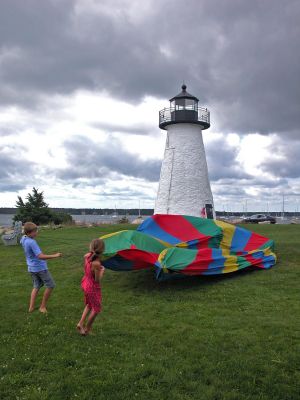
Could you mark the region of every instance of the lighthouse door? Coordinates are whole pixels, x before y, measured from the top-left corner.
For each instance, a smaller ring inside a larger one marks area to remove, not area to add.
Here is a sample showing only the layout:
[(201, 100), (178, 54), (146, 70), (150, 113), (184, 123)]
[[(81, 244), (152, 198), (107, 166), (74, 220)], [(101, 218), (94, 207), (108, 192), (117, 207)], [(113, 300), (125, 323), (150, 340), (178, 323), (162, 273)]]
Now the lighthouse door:
[(214, 218), (213, 215), (213, 208), (212, 204), (205, 204), (206, 215), (208, 219), (212, 219)]

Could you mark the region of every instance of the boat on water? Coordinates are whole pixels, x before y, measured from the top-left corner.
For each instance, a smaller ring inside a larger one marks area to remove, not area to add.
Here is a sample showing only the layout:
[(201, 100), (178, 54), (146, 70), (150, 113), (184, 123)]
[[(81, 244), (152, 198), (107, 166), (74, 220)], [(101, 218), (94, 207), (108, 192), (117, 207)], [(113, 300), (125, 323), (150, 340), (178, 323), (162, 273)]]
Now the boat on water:
[(137, 218), (132, 221), (132, 224), (137, 224), (137, 225), (141, 224), (144, 220), (144, 219), (141, 214), (140, 206), (140, 202), (139, 200), (139, 205), (138, 214)]
[(116, 206), (115, 205), (115, 210), (113, 214), (112, 213), (112, 218), (118, 218), (119, 217)]

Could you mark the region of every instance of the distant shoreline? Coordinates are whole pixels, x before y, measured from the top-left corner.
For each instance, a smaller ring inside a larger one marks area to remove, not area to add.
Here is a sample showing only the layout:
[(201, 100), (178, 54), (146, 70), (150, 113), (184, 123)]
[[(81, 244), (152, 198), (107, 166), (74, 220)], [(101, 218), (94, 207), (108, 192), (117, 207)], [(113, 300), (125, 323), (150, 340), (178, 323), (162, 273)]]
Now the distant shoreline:
[[(56, 212), (62, 212), (67, 213), (73, 215), (83, 215), (108, 216), (116, 214), (121, 217), (126, 215), (133, 216), (141, 215), (145, 216), (149, 216), (154, 214), (154, 209), (123, 209), (105, 208), (101, 209), (87, 208), (49, 208)], [(272, 212), (257, 211), (239, 212), (215, 211), (217, 216), (236, 216), (234, 217), (249, 216), (255, 214), (264, 214), (276, 217), (281, 217), (281, 211), (276, 212), (272, 211)], [(17, 210), (16, 208), (0, 207), (0, 214), (15, 214)], [(300, 217), (300, 212), (295, 212), (285, 211), (285, 217)]]
[[(104, 224), (113, 224), (117, 223), (125, 217), (125, 215), (117, 214), (102, 215), (92, 214), (70, 214), (75, 224), (83, 225)], [(11, 214), (0, 214), (0, 227), (9, 227), (13, 225), (13, 219), (15, 214), (11, 213)], [(138, 218), (138, 215), (131, 215), (127, 214), (126, 219), (131, 223)], [(143, 215), (143, 220), (149, 216)]]

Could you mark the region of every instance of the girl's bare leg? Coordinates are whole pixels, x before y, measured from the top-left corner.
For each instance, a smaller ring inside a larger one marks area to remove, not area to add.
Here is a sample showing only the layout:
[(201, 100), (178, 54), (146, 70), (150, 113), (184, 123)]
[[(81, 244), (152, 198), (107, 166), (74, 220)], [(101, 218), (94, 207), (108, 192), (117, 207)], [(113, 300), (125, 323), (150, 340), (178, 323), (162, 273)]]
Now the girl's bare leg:
[(42, 302), (40, 306), (39, 311), (43, 313), (47, 313), (47, 309), (46, 308), (47, 302), (51, 294), (53, 289), (51, 288), (46, 288), (43, 296)]
[(82, 316), (80, 320), (77, 325), (77, 329), (81, 334), (85, 334), (84, 324), (87, 316), (90, 310), (91, 309), (87, 306), (86, 305), (83, 311)]
[(92, 327), (93, 323), (95, 320), (98, 313), (92, 310), (88, 318), (88, 319), (85, 331), (87, 335), (89, 333)]
[(33, 288), (31, 293), (29, 309), (29, 312), (33, 312), (34, 311), (36, 298), (38, 294), (39, 290), (38, 288)]

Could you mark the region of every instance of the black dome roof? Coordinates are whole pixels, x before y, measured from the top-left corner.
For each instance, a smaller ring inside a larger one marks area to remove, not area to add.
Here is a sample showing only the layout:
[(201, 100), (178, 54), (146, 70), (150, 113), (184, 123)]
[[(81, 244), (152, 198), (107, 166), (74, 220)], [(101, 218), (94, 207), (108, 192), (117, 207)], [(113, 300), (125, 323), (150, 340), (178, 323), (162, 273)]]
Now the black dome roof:
[(181, 88), (182, 88), (182, 91), (178, 94), (169, 100), (170, 101), (171, 101), (182, 98), (187, 99), (192, 99), (196, 101), (199, 101), (199, 99), (186, 91), (187, 86), (184, 83)]

